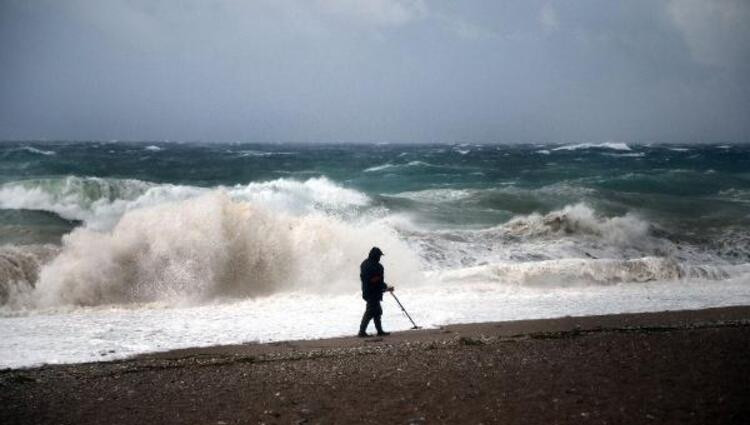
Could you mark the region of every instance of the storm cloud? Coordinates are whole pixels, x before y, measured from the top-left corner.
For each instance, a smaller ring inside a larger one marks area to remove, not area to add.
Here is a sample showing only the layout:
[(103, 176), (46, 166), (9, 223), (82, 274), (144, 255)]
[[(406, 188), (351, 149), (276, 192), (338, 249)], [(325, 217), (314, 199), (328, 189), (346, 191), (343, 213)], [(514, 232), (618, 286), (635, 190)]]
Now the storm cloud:
[(556, 142), (613, 140), (627, 142), (750, 142), (750, 26), (750, 3), (742, 0), (600, 1), (505, 1), (335, 0), (193, 0), (175, 1), (123, 0), (0, 0), (0, 139), (131, 140), (183, 140), (267, 142)]

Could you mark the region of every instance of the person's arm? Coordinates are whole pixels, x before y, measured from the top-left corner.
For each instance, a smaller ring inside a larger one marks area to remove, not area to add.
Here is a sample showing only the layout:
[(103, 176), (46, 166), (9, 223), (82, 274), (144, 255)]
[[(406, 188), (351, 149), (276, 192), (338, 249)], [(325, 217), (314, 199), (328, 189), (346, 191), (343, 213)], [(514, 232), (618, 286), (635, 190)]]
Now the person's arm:
[(394, 289), (394, 287), (386, 284), (383, 278), (384, 276), (384, 270), (381, 275), (381, 287), (380, 285), (381, 292), (388, 292), (386, 291), (392, 292)]

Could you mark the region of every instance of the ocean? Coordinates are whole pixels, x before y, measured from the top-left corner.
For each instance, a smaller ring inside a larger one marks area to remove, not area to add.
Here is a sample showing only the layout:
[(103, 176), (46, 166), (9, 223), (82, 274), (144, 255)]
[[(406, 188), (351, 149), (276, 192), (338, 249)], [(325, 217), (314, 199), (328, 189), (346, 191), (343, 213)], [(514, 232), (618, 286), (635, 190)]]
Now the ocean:
[[(750, 145), (640, 145), (623, 143), (508, 145), (305, 144), (66, 142), (5, 142), (0, 145), (0, 368), (105, 360), (182, 347), (355, 335), (364, 304), (360, 297), (359, 265), (373, 245), (382, 248), (386, 277), (413, 318), (425, 328), (457, 323), (745, 305), (750, 304)], [(412, 326), (386, 293), (383, 323), (388, 330), (404, 330)]]

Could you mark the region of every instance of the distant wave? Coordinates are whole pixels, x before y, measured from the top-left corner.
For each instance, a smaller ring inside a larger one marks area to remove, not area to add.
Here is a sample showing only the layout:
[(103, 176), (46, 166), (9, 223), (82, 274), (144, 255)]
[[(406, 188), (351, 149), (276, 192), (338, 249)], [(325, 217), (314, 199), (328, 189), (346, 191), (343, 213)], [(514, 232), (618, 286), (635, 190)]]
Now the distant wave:
[(149, 151), (153, 151), (155, 152), (164, 150), (164, 148), (154, 145), (150, 145), (144, 148), (144, 149)]
[(376, 172), (386, 170), (390, 168), (393, 168), (398, 166), (396, 165), (388, 163), (377, 166), (370, 167), (364, 170), (364, 172)]
[(610, 153), (606, 154), (607, 156), (616, 157), (624, 157), (637, 158), (644, 157), (647, 155), (643, 152), (634, 152), (630, 153)]
[(292, 155), (296, 154), (293, 152), (280, 152), (266, 151), (246, 150), (236, 152), (241, 156), (239, 157), (269, 157), (273, 156)]
[(604, 143), (595, 144), (587, 143), (562, 146), (552, 149), (553, 151), (568, 150), (572, 151), (573, 150), (590, 149), (594, 148), (603, 149), (609, 149), (623, 151), (628, 151), (632, 150), (628, 145), (624, 143), (608, 142)]
[(51, 150), (44, 150), (40, 149), (30, 146), (23, 146), (18, 148), (18, 150), (24, 151), (35, 154), (43, 155), (47, 156), (56, 155), (56, 152)]
[(388, 163), (377, 166), (371, 167), (362, 171), (366, 172), (377, 172), (395, 168), (412, 167), (434, 167), (434, 165), (423, 161), (412, 161), (405, 164), (396, 164)]

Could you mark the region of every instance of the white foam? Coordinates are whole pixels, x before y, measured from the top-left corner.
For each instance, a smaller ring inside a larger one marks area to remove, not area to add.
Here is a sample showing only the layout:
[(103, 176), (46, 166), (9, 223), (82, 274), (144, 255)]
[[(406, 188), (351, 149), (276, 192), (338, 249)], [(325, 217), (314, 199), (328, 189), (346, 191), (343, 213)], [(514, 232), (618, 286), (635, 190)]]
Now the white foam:
[[(117, 359), (141, 353), (188, 347), (344, 336), (355, 334), (364, 308), (356, 287), (337, 295), (300, 292), (282, 293), (230, 303), (185, 307), (166, 307), (158, 304), (76, 309), (75, 313), (49, 312), (21, 317), (0, 317), (0, 368), (30, 366), (45, 363), (69, 363)], [(424, 286), (409, 287), (408, 282), (392, 279), (400, 299), (416, 322), (427, 328), (458, 323), (546, 318), (579, 315), (692, 309), (749, 304), (750, 286), (746, 276), (722, 281), (647, 282), (624, 285), (579, 287), (523, 287), (481, 283), (454, 284), (434, 281)], [(387, 330), (407, 330), (411, 325), (391, 298), (385, 297), (383, 323)], [(386, 256), (384, 260), (387, 274), (394, 263)]]
[(164, 150), (164, 148), (154, 145), (150, 145), (144, 148), (144, 149), (149, 151), (153, 151), (155, 152)]
[(466, 199), (476, 194), (477, 190), (465, 189), (426, 189), (426, 190), (402, 192), (394, 194), (385, 194), (382, 196), (387, 196), (408, 199), (423, 202), (433, 202), (437, 203), (446, 202), (454, 202)]

